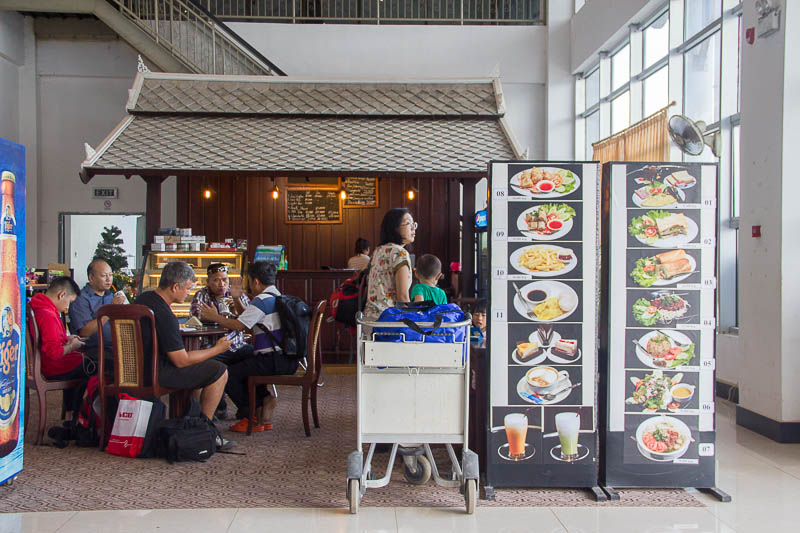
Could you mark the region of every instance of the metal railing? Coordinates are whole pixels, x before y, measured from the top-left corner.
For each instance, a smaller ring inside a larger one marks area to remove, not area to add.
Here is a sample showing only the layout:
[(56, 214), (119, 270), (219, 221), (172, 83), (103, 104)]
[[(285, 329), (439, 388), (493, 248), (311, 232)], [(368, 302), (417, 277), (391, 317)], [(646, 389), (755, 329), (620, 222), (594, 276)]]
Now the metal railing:
[(306, 23), (418, 24), (467, 25), (522, 25), (545, 24), (545, 2), (541, 0), (195, 0), (209, 12), (221, 20)]
[(107, 0), (113, 5), (126, 17), (144, 31), (190, 70), (195, 73), (241, 75), (285, 75), (280, 69), (204, 9), (190, 0)]

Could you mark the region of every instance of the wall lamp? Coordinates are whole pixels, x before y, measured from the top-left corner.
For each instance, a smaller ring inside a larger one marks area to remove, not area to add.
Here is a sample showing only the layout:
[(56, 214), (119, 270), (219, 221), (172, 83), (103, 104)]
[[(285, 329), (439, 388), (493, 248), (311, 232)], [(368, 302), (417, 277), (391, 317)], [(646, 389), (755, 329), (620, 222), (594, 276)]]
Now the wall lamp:
[(406, 192), (407, 199), (411, 201), (415, 200), (416, 197), (418, 193), (418, 189), (414, 186), (410, 186)]

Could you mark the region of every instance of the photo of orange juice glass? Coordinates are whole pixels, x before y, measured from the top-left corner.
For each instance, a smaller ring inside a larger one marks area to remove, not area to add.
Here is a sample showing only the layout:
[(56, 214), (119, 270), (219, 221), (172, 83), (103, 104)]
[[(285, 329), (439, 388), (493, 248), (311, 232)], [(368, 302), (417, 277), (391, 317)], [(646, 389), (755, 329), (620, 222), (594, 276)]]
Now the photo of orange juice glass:
[(514, 460), (523, 459), (525, 456), (525, 450), (526, 438), (528, 427), (528, 419), (526, 415), (519, 413), (512, 413), (505, 416), (504, 421), (505, 430), (508, 442), (509, 448), (508, 454), (510, 459)]

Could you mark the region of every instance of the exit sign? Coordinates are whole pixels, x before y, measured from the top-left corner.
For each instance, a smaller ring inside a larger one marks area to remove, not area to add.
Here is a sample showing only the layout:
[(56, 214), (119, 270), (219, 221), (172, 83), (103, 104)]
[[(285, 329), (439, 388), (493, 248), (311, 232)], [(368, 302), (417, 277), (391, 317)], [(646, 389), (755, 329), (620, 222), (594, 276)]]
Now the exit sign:
[(92, 187), (92, 198), (97, 199), (116, 199), (118, 196), (118, 188), (114, 187), (108, 187), (104, 188), (98, 187)]

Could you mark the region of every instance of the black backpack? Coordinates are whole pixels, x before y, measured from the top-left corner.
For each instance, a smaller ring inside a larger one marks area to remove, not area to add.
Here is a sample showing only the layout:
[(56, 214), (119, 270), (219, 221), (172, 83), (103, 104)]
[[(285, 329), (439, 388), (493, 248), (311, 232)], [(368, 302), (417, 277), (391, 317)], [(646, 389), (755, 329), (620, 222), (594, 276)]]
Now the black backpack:
[(155, 455), (166, 459), (169, 463), (189, 461), (205, 461), (217, 452), (217, 439), (221, 437), (220, 433), (211, 421), (203, 414), (197, 399), (193, 399), (185, 417), (180, 418), (163, 420), (157, 430), (155, 440)]
[(329, 298), (329, 307), (331, 315), (335, 321), (342, 323), (352, 328), (356, 327), (356, 317), (358, 312), (363, 310), (366, 300), (365, 296), (369, 266), (367, 268), (354, 274), (349, 278), (341, 283), (334, 291)]
[(286, 355), (299, 359), (306, 357), (308, 333), (311, 319), (311, 308), (300, 298), (290, 295), (276, 296), (276, 311), (280, 318), (283, 343), (279, 342), (267, 328), (266, 331), (274, 345), (280, 345)]

